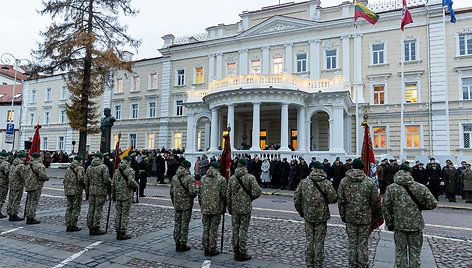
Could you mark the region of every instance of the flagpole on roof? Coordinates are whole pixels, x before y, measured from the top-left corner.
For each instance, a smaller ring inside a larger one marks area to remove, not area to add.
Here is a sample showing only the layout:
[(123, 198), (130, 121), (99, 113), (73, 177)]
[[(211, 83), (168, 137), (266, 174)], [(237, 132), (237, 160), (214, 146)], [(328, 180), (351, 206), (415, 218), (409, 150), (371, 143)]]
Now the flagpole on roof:
[[(448, 84), (447, 67), (447, 50), (446, 46), (447, 42), (446, 35), (447, 34), (446, 27), (446, 21), (445, 6), (442, 6), (443, 16), (444, 37), (444, 46), (443, 46), (445, 57), (444, 68), (446, 72), (445, 73), (445, 89), (447, 93)], [(446, 92), (445, 97), (445, 103), (446, 121), (448, 121), (449, 117), (449, 106), (448, 95)], [(447, 155), (451, 154), (450, 153), (450, 146), (448, 143), (447, 148)], [(449, 125), (447, 122), (446, 126), (446, 130), (448, 134), (449, 132)], [(452, 17), (454, 12), (451, 13), (451, 23), (452, 21)], [(454, 22), (455, 24), (455, 20), (454, 18)]]
[[(360, 134), (359, 113), (358, 92), (358, 71), (356, 67), (354, 67), (354, 79), (355, 101), (355, 110), (356, 116), (355, 114), (356, 126), (356, 155), (360, 154)], [(359, 60), (359, 56), (361, 56), (356, 53), (357, 39), (357, 23), (355, 19), (354, 22), (354, 45), (355, 49), (354, 56), (354, 61), (356, 64)], [(355, 2), (357, 1), (353, 0), (354, 8), (354, 18), (355, 16)]]

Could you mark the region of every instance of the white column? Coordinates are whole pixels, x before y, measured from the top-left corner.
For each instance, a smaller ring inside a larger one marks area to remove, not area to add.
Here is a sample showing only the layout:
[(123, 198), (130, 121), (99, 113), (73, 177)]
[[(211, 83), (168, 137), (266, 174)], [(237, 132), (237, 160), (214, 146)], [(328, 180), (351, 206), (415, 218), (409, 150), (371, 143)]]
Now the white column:
[(230, 140), (231, 147), (234, 148), (234, 134), (235, 130), (234, 119), (234, 108), (235, 108), (233, 104), (229, 104), (228, 106), (227, 123), (227, 127), (231, 127)]
[(290, 74), (294, 73), (293, 72), (293, 44), (289, 44), (285, 45), (285, 68), (284, 72)]
[(262, 67), (262, 74), (270, 74), (270, 58), (269, 47), (265, 47), (261, 50), (263, 50)]
[(313, 41), (309, 41), (310, 47), (310, 56), (309, 54), (310, 60), (310, 79), (316, 80), (320, 79), (320, 65), (321, 67), (320, 60), (321, 60), (320, 55), (320, 40), (315, 40)]
[(194, 152), (195, 150), (195, 136), (196, 138), (194, 119), (194, 113), (189, 113), (188, 111), (187, 116), (187, 138), (186, 151), (190, 152)]
[(211, 134), (210, 133), (211, 129), (210, 127), (210, 123), (211, 122), (207, 121), (205, 123), (205, 139), (204, 146), (203, 150), (205, 151), (210, 148), (210, 138)]
[(348, 34), (347, 36), (343, 36), (342, 39), (343, 67), (343, 75), (345, 79), (345, 85), (350, 85), (350, 41), (350, 37)]
[(344, 110), (342, 106), (334, 106), (333, 109), (333, 125), (332, 129), (331, 127), (329, 128), (333, 131), (330, 133), (330, 138), (331, 144), (330, 151), (340, 152), (344, 152)]
[[(312, 141), (310, 145), (310, 150), (314, 150), (319, 151), (320, 146), (319, 145), (318, 138), (319, 134), (318, 127), (319, 127), (318, 122), (318, 114), (316, 114), (313, 116), (312, 125), (312, 137), (313, 135)], [(317, 145), (315, 149), (313, 149), (313, 144)]]
[(306, 144), (306, 118), (306, 110), (304, 106), (300, 106), (298, 110), (297, 121), (297, 147), (297, 151), (299, 151), (303, 152), (307, 151)]
[(288, 103), (283, 103), (281, 107), (281, 138), (280, 142), (281, 146), (280, 150), (283, 151), (287, 151), (289, 150), (288, 145), (288, 130), (289, 132), (288, 125)]
[(215, 80), (215, 56), (213, 55), (209, 55), (209, 73), (208, 77), (209, 81), (211, 81)]
[(261, 150), (260, 145), (260, 107), (261, 103), (259, 102), (253, 102), (253, 118), (252, 137), (252, 145), (251, 150)]
[(362, 36), (361, 34), (357, 34), (356, 36), (355, 34), (354, 44), (355, 48), (354, 49), (355, 53), (354, 54), (355, 60), (354, 58), (356, 74), (355, 80), (357, 84), (358, 94), (359, 103), (363, 103), (364, 102), (363, 81), (362, 76), (363, 78), (362, 65)]
[(217, 109), (216, 107), (211, 109), (212, 113), (211, 126), (210, 151), (214, 151), (218, 150), (218, 126), (219, 122), (218, 117), (218, 107)]
[(216, 59), (216, 80), (219, 80), (223, 78), (223, 55), (220, 53), (218, 53)]
[(248, 75), (248, 51), (247, 49), (239, 52), (240, 62), (239, 60), (240, 66), (240, 73), (238, 74), (245, 76), (243, 75)]

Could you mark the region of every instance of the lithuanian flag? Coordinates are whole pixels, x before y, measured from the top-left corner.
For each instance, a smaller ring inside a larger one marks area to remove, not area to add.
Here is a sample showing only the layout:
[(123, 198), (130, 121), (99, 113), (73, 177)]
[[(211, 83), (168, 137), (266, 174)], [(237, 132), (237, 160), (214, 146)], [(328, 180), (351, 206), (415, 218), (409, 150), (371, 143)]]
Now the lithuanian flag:
[(356, 1), (355, 4), (355, 21), (357, 21), (357, 18), (360, 17), (364, 18), (372, 24), (374, 24), (378, 21), (379, 17), (379, 15), (370, 10), (362, 4)]

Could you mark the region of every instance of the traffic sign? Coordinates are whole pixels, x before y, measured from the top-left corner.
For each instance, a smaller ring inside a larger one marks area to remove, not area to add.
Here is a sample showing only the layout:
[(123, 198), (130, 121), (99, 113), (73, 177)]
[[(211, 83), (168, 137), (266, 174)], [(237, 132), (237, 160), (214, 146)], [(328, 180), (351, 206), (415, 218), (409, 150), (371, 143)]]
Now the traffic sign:
[(13, 135), (14, 133), (14, 124), (12, 123), (7, 123), (6, 130), (6, 134), (9, 134)]

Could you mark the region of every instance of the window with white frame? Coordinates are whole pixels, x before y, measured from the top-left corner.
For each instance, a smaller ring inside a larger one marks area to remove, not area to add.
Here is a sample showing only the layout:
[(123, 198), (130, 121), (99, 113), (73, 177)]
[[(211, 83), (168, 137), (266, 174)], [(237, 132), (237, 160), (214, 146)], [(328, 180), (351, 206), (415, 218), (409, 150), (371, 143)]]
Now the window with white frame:
[(178, 116), (183, 116), (183, 101), (181, 100), (176, 100), (175, 103), (176, 108), (175, 109), (175, 115)]
[(385, 104), (385, 89), (384, 85), (375, 85), (374, 87), (373, 85), (374, 104)]
[(252, 60), (251, 65), (251, 73), (260, 73), (261, 71), (261, 60), (257, 59), (258, 60)]
[(386, 147), (386, 138), (387, 140), (386, 133), (386, 127), (384, 126), (380, 126), (376, 127), (373, 127), (374, 144), (373, 142), (373, 144), (374, 148), (383, 149), (387, 148)]
[(383, 44), (375, 44), (377, 45), (372, 45), (372, 64), (383, 64), (385, 63), (384, 58), (385, 45)]
[(463, 148), (468, 149), (472, 148), (471, 146), (472, 130), (472, 124), (463, 124), (462, 127), (463, 144)]
[(52, 90), (49, 86), (47, 89), (46, 87), (45, 100), (46, 101), (51, 101), (51, 92)]
[(30, 103), (34, 104), (35, 102), (36, 104), (36, 91), (34, 88), (31, 92), (31, 96)]
[(337, 67), (337, 50), (335, 49), (331, 50), (326, 50), (325, 55), (326, 53), (326, 68), (327, 70), (336, 69)]
[(133, 80), (132, 91), (139, 91), (140, 89), (140, 76), (133, 76)]
[(185, 84), (185, 70), (183, 69), (177, 69), (176, 72), (176, 85), (179, 86), (184, 86)]
[(42, 138), (41, 136), (42, 143), (42, 147), (40, 147), (44, 150), (47, 150), (48, 148), (48, 138), (47, 136), (43, 136)]
[(123, 80), (122, 78), (118, 78), (116, 82), (116, 86), (115, 93), (122, 93), (123, 91)]
[(138, 118), (139, 108), (139, 104), (135, 103), (133, 104), (131, 104), (131, 119), (136, 119)]
[(149, 133), (147, 134), (146, 143), (147, 149), (152, 149), (154, 148), (155, 140), (155, 134), (153, 133)]
[(154, 102), (149, 102), (148, 105), (148, 117), (152, 118), (156, 117), (156, 102), (152, 101)]
[(420, 126), (418, 125), (409, 125), (411, 126), (406, 126), (406, 136), (407, 148), (420, 148), (421, 144), (420, 143), (420, 137), (421, 135), (420, 130)]
[(283, 73), (283, 58), (282, 56), (278, 56), (273, 58), (273, 73), (275, 74), (279, 74)]
[(59, 121), (61, 123), (65, 123), (66, 121), (66, 112), (65, 110), (61, 110), (60, 112)]
[(307, 54), (305, 53), (301, 53), (303, 54), (297, 54), (297, 72), (306, 72), (307, 70)]
[(44, 124), (47, 125), (49, 124), (50, 118), (50, 111), (45, 111), (44, 114)]
[(472, 54), (472, 34), (460, 34), (459, 37), (459, 55), (463, 56)]
[(405, 102), (408, 103), (414, 103), (418, 102), (418, 90), (417, 83), (411, 82), (407, 82), (409, 83), (405, 83)]
[(63, 100), (65, 100), (67, 97), (67, 86), (62, 86), (61, 89), (60, 99)]
[(228, 77), (232, 77), (236, 76), (236, 63), (228, 63), (227, 66), (227, 75)]
[(60, 150), (64, 150), (65, 141), (65, 137), (63, 136), (58, 136), (58, 144), (57, 149)]
[(173, 140), (174, 149), (181, 149), (182, 145), (182, 133), (180, 132), (175, 132), (174, 135), (174, 142)]
[(404, 42), (404, 61), (406, 62), (411, 61), (415, 61), (416, 59), (416, 41), (414, 40), (408, 40)]
[(29, 119), (30, 125), (34, 125), (35, 113), (34, 112), (30, 112), (30, 118), (29, 116), (30, 121)]
[(157, 80), (158, 76), (157, 73), (151, 73), (149, 76), (149, 82), (150, 80), (149, 87), (151, 89), (157, 89)]
[(472, 78), (462, 78), (462, 99), (467, 100), (468, 100), (472, 99)]
[(8, 110), (7, 115), (7, 122), (13, 122), (14, 118), (14, 110)]
[(132, 133), (130, 134), (129, 135), (129, 145), (131, 145), (131, 147), (133, 150), (136, 149), (137, 135), (138, 134)]
[(204, 81), (204, 68), (202, 67), (195, 67), (194, 70), (195, 74), (194, 75), (194, 83), (197, 84), (202, 84)]
[(121, 120), (122, 106), (121, 104), (116, 104), (118, 105), (114, 105), (115, 117), (116, 120)]

